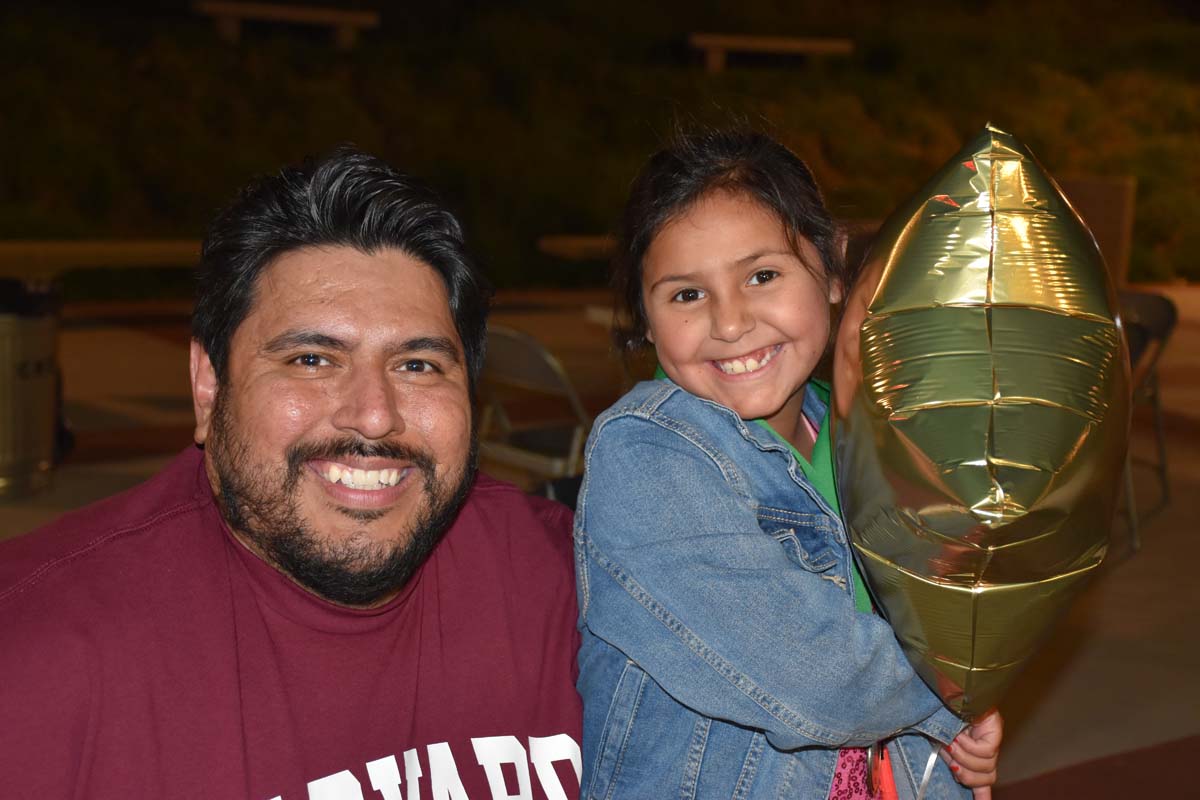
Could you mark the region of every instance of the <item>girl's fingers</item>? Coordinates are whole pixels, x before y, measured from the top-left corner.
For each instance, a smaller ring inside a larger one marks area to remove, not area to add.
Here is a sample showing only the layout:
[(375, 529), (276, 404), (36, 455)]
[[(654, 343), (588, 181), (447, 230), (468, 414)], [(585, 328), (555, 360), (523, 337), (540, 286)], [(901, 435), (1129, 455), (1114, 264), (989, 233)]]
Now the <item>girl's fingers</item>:
[(981, 788), (991, 786), (996, 782), (997, 774), (995, 770), (987, 771), (981, 771), (971, 770), (955, 762), (950, 765), (954, 777), (961, 785), (971, 788)]
[(969, 729), (958, 736), (952, 743), (952, 755), (957, 756), (958, 752), (963, 752), (972, 756), (984, 758), (991, 757), (993, 758), (998, 755), (998, 746), (994, 744), (973, 738), (968, 734)]
[(992, 711), (961, 732), (951, 744), (939, 751), (939, 755), (948, 765), (956, 780), (964, 786), (972, 788), (975, 800), (991, 800), (990, 786), (996, 782), (998, 755), (1003, 733), (1003, 722), (998, 712)]
[[(984, 797), (990, 800), (990, 790), (984, 791), (996, 782), (997, 778), (998, 747), (981, 745), (964, 731), (951, 745), (940, 750), (939, 755), (947, 764), (956, 780), (961, 784), (974, 790), (976, 798)], [(985, 755), (976, 755), (963, 746), (963, 742), (968, 739), (975, 745), (974, 750), (982, 751)]]
[(997, 750), (982, 748), (982, 755), (967, 749), (961, 740), (961, 736), (945, 749), (952, 763), (956, 763), (961, 767), (976, 772), (995, 772), (998, 758)]
[(975, 770), (967, 767), (951, 758), (948, 763), (955, 780), (962, 785), (976, 790), (992, 786), (997, 781), (997, 773), (995, 768), (982, 770)]
[(953, 743), (952, 755), (958, 756), (958, 752), (953, 751), (964, 752), (973, 756), (985, 758), (997, 758), (1003, 734), (1003, 721), (998, 712), (993, 710), (960, 733)]

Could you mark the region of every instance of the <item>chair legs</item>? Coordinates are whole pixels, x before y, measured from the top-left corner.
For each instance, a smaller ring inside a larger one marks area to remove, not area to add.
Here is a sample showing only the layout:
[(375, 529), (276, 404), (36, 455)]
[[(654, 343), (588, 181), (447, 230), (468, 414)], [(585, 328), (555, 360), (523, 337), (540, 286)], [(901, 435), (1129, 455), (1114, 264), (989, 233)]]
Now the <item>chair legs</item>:
[(1131, 547), (1135, 551), (1140, 550), (1140, 540), (1133, 481), (1132, 464), (1132, 457), (1127, 454), (1124, 467), (1125, 496), (1127, 517), (1129, 526)]
[[(1157, 459), (1152, 465), (1157, 473), (1160, 486), (1161, 500), (1148, 512), (1152, 515), (1166, 507), (1170, 501), (1170, 487), (1165, 430), (1161, 398), (1159, 391), (1157, 371), (1152, 367), (1146, 377), (1140, 397), (1149, 401), (1152, 406)], [(1132, 548), (1136, 551), (1140, 546), (1139, 521), (1134, 493), (1132, 467), (1133, 457), (1127, 453), (1124, 469), (1127, 520), (1129, 524)]]
[(1157, 468), (1161, 487), (1161, 506), (1169, 505), (1170, 498), (1170, 490), (1167, 463), (1167, 455), (1161, 398), (1159, 391), (1157, 370), (1153, 370), (1148, 377), (1149, 393), (1153, 403), (1155, 430), (1158, 458)]

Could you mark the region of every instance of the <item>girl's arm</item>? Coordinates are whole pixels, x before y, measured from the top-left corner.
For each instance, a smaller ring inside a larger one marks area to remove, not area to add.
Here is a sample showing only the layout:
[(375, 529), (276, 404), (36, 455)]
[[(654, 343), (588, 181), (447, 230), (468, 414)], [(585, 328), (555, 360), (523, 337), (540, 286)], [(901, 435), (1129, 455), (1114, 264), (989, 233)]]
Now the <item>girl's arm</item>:
[[(912, 670), (886, 621), (855, 611), (840, 571), (814, 563), (807, 568), (786, 556), (785, 544), (763, 531), (736, 469), (721, 452), (706, 451), (701, 437), (689, 436), (685, 427), (668, 427), (629, 415), (610, 420), (595, 432), (576, 522), (582, 619), (590, 632), (626, 654), (681, 703), (705, 715), (764, 730), (774, 747), (865, 745), (912, 728), (946, 744), (964, 727)], [(806, 524), (829, 526), (824, 515), (812, 515)], [(786, 524), (777, 535), (787, 541)]]

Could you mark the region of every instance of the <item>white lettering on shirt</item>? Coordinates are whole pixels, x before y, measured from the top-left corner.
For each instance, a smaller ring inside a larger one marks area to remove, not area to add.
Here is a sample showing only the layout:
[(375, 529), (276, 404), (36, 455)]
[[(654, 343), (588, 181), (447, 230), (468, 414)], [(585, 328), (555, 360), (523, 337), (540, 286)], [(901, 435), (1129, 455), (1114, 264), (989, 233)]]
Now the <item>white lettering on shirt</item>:
[[(509, 735), (471, 739), (476, 762), (483, 768), (491, 797), (474, 800), (532, 800), (534, 774), (548, 800), (569, 800), (555, 769), (555, 762), (569, 761), (573, 767), (577, 783), (581, 778), (581, 752), (579, 744), (567, 733), (546, 737), (529, 737), (527, 749), (517, 737)], [(383, 800), (473, 800), (466, 792), (452, 751), (448, 742), (428, 744), (425, 749), (429, 770), (426, 793), (422, 793), (421, 780), (425, 776), (417, 748), (403, 751), (403, 772), (394, 754), (364, 763), (371, 788)], [(349, 769), (307, 783), (309, 800), (366, 800), (361, 783)], [(510, 793), (503, 772), (503, 764), (511, 764), (516, 777), (516, 794)], [(281, 794), (270, 800), (284, 800)]]
[(444, 742), (429, 745), (427, 749), (430, 769), (430, 784), (432, 800), (469, 800), (460, 778), (449, 744)]
[(399, 767), (394, 756), (390, 755), (384, 758), (367, 762), (366, 767), (372, 788), (382, 796), (384, 800), (403, 800), (400, 790), (401, 780)]
[(546, 737), (529, 737), (529, 754), (540, 784), (549, 800), (568, 800), (566, 793), (559, 780), (553, 765), (556, 761), (569, 760), (573, 766), (577, 785), (581, 780), (582, 768), (581, 747), (567, 734), (563, 733), (554, 736)]
[(406, 800), (420, 800), (420, 787), (419, 780), (423, 775), (422, 770), (416, 749), (409, 749), (404, 752), (404, 759), (405, 777), (407, 781), (407, 787)]
[(360, 783), (350, 771), (345, 770), (308, 783), (308, 793), (310, 800), (364, 800)]
[[(532, 800), (528, 759), (526, 750), (516, 737), (510, 735), (491, 737), (475, 738), (471, 740), (478, 763), (484, 768), (493, 800)], [(517, 794), (508, 794), (502, 767), (502, 763), (509, 763), (514, 766), (517, 778)]]

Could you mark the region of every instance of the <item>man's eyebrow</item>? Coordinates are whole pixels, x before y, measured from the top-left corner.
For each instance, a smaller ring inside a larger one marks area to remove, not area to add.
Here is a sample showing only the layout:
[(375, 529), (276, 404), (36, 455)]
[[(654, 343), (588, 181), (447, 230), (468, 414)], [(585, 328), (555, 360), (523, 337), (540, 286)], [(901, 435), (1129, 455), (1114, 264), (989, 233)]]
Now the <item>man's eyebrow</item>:
[[(340, 352), (347, 352), (353, 349), (349, 343), (334, 336), (310, 330), (288, 330), (267, 341), (260, 350), (265, 354), (272, 355), (307, 348), (315, 348)], [(422, 336), (405, 340), (389, 347), (388, 352), (393, 356), (417, 352), (436, 353), (457, 364), (461, 362), (463, 356), (452, 338), (439, 336)]]
[(448, 337), (438, 336), (426, 336), (424, 337), (417, 337), (403, 341), (390, 349), (393, 355), (404, 355), (412, 353), (429, 352), (439, 354), (456, 364), (461, 363), (462, 355), (454, 340)]
[(310, 330), (288, 330), (267, 341), (262, 347), (262, 352), (269, 354), (274, 354), (307, 347), (312, 347), (343, 352), (350, 349), (349, 345), (344, 341), (333, 336)]

